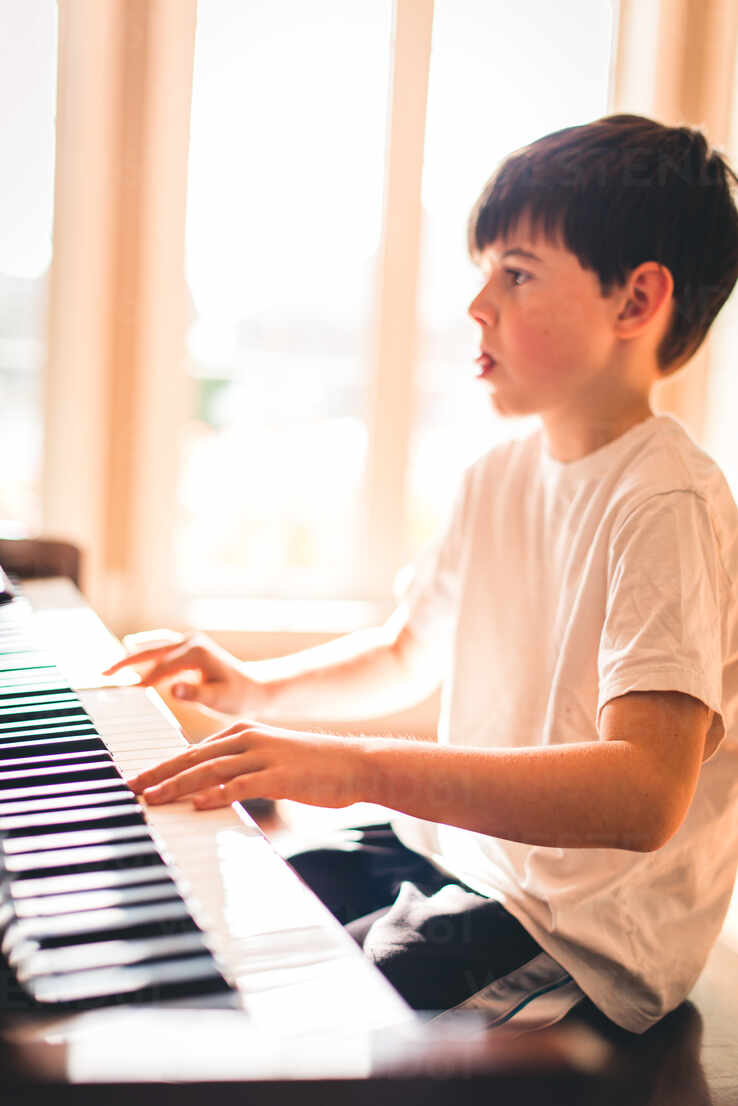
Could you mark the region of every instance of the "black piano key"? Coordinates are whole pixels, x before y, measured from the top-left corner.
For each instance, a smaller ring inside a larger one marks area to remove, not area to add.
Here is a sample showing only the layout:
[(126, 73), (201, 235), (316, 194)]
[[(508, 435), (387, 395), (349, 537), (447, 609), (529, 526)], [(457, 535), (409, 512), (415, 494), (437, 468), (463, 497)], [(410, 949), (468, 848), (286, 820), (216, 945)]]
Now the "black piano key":
[[(139, 863), (134, 866), (135, 857), (130, 859), (127, 867), (98, 867), (92, 870), (78, 872), (74, 874), (37, 877), (30, 875), (27, 879), (9, 880), (3, 885), (6, 896), (17, 902), (27, 897), (44, 896), (55, 897), (81, 891), (138, 885), (150, 882), (159, 882), (171, 876), (168, 869), (159, 858), (145, 866)], [(149, 856), (142, 858), (148, 860)]]
[(0, 804), (11, 801), (20, 801), (26, 798), (40, 798), (68, 794), (80, 794), (117, 788), (125, 785), (121, 775), (117, 772), (113, 777), (104, 779), (66, 780), (62, 782), (46, 783), (42, 786), (21, 786), (0, 791)]
[(13, 789), (25, 780), (25, 787), (33, 788), (35, 782), (39, 788), (52, 783), (79, 782), (88, 780), (121, 779), (120, 774), (111, 762), (111, 766), (101, 766), (97, 764), (66, 769), (58, 768), (46, 768), (34, 769), (28, 772), (16, 771), (0, 772), (0, 789), (4, 790)]
[(89, 752), (67, 756), (61, 753), (56, 753), (34, 760), (26, 757), (6, 758), (0, 761), (0, 780), (13, 776), (19, 771), (31, 783), (35, 777), (35, 773), (51, 770), (63, 769), (95, 765), (113, 764), (113, 758), (108, 749), (103, 745), (101, 749), (93, 750)]
[(56, 917), (39, 917), (12, 921), (7, 927), (2, 941), (2, 950), (12, 966), (22, 959), (31, 948), (56, 948), (108, 939), (121, 940), (170, 935), (174, 933), (197, 931), (197, 927), (184, 902), (179, 898), (166, 902), (118, 907), (60, 915)]
[(3, 758), (0, 762), (0, 777), (4, 771), (10, 771), (19, 768), (27, 768), (29, 772), (40, 767), (53, 767), (63, 768), (76, 765), (83, 761), (86, 765), (113, 763), (112, 755), (103, 744), (102, 748), (79, 752), (66, 752), (57, 751), (52, 754), (37, 757), (30, 755)]
[(47, 810), (51, 811), (55, 810), (78, 809), (90, 806), (111, 805), (130, 802), (133, 796), (131, 790), (124, 783), (107, 791), (96, 791), (82, 794), (74, 793), (66, 793), (58, 795), (12, 802), (0, 802), (0, 817), (8, 815), (31, 813)]
[(29, 989), (37, 1002), (60, 1005), (82, 1002), (87, 1006), (95, 1004), (95, 999), (102, 1005), (117, 1001), (133, 1002), (160, 1001), (199, 994), (210, 994), (231, 991), (230, 987), (223, 978), (212, 956), (208, 955), (178, 960), (155, 961), (148, 964), (119, 968), (100, 969), (84, 972), (44, 976), (29, 982)]
[(19, 766), (26, 766), (30, 769), (39, 766), (64, 766), (83, 759), (90, 762), (95, 761), (112, 761), (112, 756), (103, 743), (96, 739), (92, 739), (98, 741), (95, 748), (79, 751), (70, 751), (57, 749), (52, 752), (36, 755), (34, 749), (16, 749), (16, 755), (1, 756), (4, 751), (0, 749), (0, 769), (8, 769)]
[(125, 941), (109, 941), (77, 945), (59, 949), (40, 950), (29, 956), (17, 969), (18, 978), (24, 983), (39, 976), (83, 971), (104, 967), (112, 968), (158, 960), (187, 957), (194, 955), (207, 955), (209, 951), (200, 933), (193, 932), (167, 936)]
[(72, 691), (51, 693), (35, 689), (35, 693), (28, 695), (6, 695), (0, 702), (0, 716), (14, 709), (24, 709), (36, 706), (47, 706), (71, 704), (80, 705), (80, 698)]
[[(40, 726), (53, 723), (53, 719), (39, 719), (28, 718), (14, 722), (4, 721), (0, 728), (0, 735), (10, 735), (25, 728), (33, 728), (36, 724)], [(92, 724), (92, 720), (83, 710), (66, 712), (57, 716), (55, 724), (59, 725), (81, 723)]]
[(124, 807), (119, 804), (108, 807), (100, 805), (91, 808), (62, 811), (46, 811), (8, 816), (0, 812), (0, 832), (7, 840), (27, 834), (40, 834), (67, 826), (82, 826), (86, 829), (109, 826), (132, 825), (135, 817), (137, 824), (146, 824), (141, 808), (132, 793)]
[(6, 857), (3, 863), (7, 872), (13, 880), (37, 879), (101, 871), (154, 866), (165, 863), (150, 837), (146, 840), (107, 845), (55, 850)]
[(12, 688), (6, 688), (0, 691), (0, 704), (10, 699), (30, 698), (42, 694), (64, 694), (73, 692), (71, 688), (65, 685), (60, 685), (58, 681), (55, 683), (48, 683), (45, 685), (36, 685), (29, 687), (25, 685), (20, 685), (16, 683)]
[(121, 841), (141, 839), (150, 839), (148, 825), (142, 815), (138, 815), (130, 824), (90, 829), (66, 829), (56, 833), (40, 834), (36, 835), (30, 833), (19, 837), (8, 836), (4, 843), (3, 852), (3, 859), (5, 863), (13, 856), (31, 854), (53, 850), (66, 850), (79, 847), (105, 845)]
[(51, 705), (56, 703), (79, 702), (79, 698), (70, 690), (63, 692), (35, 691), (31, 693), (16, 695), (10, 694), (0, 695), (0, 713), (15, 707), (38, 705)]
[(16, 707), (5, 710), (0, 710), (0, 731), (13, 723), (26, 723), (30, 721), (40, 719), (51, 720), (57, 718), (72, 718), (80, 715), (89, 717), (79, 700), (75, 700), (59, 705)]
[(79, 736), (74, 733), (60, 736), (42, 738), (34, 738), (18, 741), (11, 741), (0, 744), (0, 764), (6, 764), (16, 758), (29, 758), (76, 753), (81, 753), (85, 751), (108, 751), (107, 746), (97, 734)]
[(17, 729), (7, 734), (0, 734), (0, 747), (9, 742), (21, 740), (42, 739), (46, 736), (63, 735), (85, 735), (90, 734), (97, 735), (97, 731), (91, 722), (82, 721), (73, 723), (55, 723), (51, 725), (40, 724), (36, 725), (30, 725), (26, 728)]
[(116, 887), (91, 889), (72, 893), (41, 896), (13, 900), (12, 906), (18, 920), (46, 917), (133, 905), (139, 905), (149, 902), (162, 902), (182, 897), (173, 879), (169, 877), (162, 880)]
[(117, 888), (107, 888), (71, 893), (64, 895), (49, 895), (41, 897), (29, 897), (19, 900), (7, 897), (0, 902), (0, 929), (5, 929), (11, 922), (38, 919), (51, 919), (81, 912), (90, 912), (90, 916), (99, 917), (95, 912), (106, 909), (181, 901), (181, 895), (174, 881), (170, 878), (156, 882), (143, 883)]

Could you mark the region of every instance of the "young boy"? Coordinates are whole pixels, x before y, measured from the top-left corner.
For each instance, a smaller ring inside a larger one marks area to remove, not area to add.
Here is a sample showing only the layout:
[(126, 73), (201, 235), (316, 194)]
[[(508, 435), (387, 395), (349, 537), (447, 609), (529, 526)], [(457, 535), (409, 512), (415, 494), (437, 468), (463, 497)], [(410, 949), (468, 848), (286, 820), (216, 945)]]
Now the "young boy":
[(417, 561), (414, 578), (387, 626), (277, 661), (240, 663), (204, 639), (189, 639), (120, 662), (153, 661), (146, 684), (197, 669), (199, 685), (175, 684), (175, 694), (251, 718), (377, 716), (418, 700), (442, 680), (443, 704), (437, 742), (326, 736), (243, 721), (130, 782), (151, 804), (190, 796), (198, 809), (263, 795), (331, 806), (370, 800), (400, 812), (391, 825), (349, 832), (332, 847), (294, 856), (291, 861), (414, 1007), (439, 1010), (462, 1006), (485, 1009), (492, 1024), (538, 995), (553, 1020), (585, 994), (618, 1025), (641, 1033), (684, 999), (698, 976), (727, 911), (738, 858), (738, 603), (738, 512), (721, 472), (672, 417), (652, 415), (649, 398), (655, 381), (679, 368), (697, 350), (738, 275), (738, 215), (730, 192), (735, 176), (699, 132), (632, 116), (614, 116), (547, 136), (508, 157), (487, 185), (470, 218), (469, 245), (484, 281), (469, 310), (480, 331), (479, 378), (501, 415), (539, 414), (541, 427), (525, 439), (497, 446), (467, 469), (446, 531)]

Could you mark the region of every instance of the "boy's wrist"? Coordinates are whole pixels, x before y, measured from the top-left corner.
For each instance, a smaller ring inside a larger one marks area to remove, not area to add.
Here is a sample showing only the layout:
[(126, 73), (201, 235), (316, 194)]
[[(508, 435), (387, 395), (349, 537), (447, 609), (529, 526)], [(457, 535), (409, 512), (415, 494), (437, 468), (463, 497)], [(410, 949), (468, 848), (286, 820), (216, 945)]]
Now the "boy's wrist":
[(271, 718), (280, 681), (268, 677), (263, 671), (261, 661), (246, 661), (240, 663), (240, 670), (244, 680), (242, 713), (249, 716), (262, 717), (266, 719)]
[(354, 772), (360, 794), (356, 801), (372, 803), (396, 809), (402, 809), (403, 801), (416, 790), (417, 781), (414, 776), (416, 745), (427, 743), (413, 739), (379, 736), (345, 739), (353, 744)]
[(348, 759), (347, 770), (347, 777), (351, 782), (352, 802), (362, 802), (383, 804), (383, 800), (378, 797), (381, 791), (381, 773), (378, 769), (376, 754), (380, 745), (386, 744), (387, 740), (380, 737), (353, 736), (342, 738)]

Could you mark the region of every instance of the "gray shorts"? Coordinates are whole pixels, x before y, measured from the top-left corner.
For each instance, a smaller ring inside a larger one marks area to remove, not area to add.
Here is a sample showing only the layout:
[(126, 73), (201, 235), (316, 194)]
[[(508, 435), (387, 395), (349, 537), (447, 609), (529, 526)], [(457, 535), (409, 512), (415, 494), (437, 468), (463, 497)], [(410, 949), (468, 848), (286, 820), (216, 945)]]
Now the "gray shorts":
[(323, 845), (286, 857), (291, 865), (358, 942), (366, 953), (413, 1009), (437, 1012), (460, 1008), (485, 1012), (489, 1025), (534, 1018), (535, 1025), (555, 1022), (584, 996), (565, 970), (545, 952), (518, 920), (497, 901), (482, 896), (402, 844), (388, 824), (340, 830)]

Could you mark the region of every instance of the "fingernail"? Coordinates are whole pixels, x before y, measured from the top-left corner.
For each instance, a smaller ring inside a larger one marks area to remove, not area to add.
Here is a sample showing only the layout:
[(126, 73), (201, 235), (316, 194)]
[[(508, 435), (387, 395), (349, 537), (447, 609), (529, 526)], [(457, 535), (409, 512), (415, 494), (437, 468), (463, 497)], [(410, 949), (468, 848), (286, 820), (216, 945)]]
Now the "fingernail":
[(143, 789), (143, 797), (147, 802), (154, 803), (166, 801), (167, 795), (166, 789), (163, 789), (155, 785)]
[(179, 699), (186, 699), (188, 696), (188, 690), (185, 684), (176, 684), (172, 686), (172, 692), (173, 696)]

